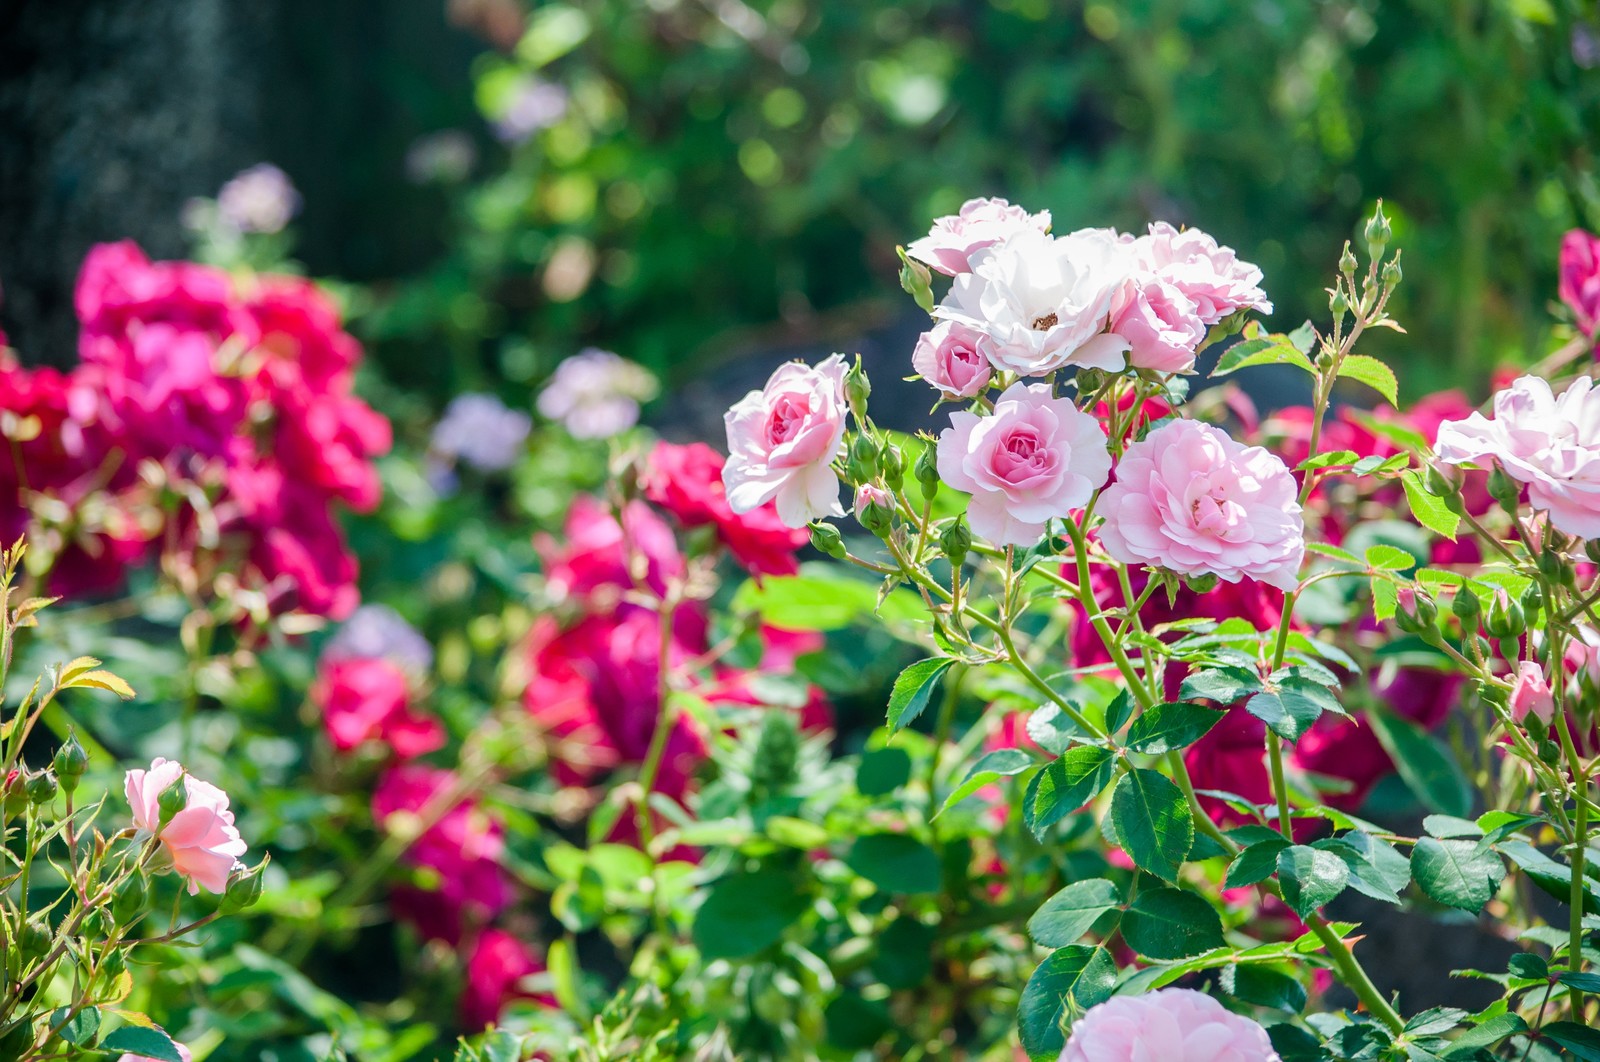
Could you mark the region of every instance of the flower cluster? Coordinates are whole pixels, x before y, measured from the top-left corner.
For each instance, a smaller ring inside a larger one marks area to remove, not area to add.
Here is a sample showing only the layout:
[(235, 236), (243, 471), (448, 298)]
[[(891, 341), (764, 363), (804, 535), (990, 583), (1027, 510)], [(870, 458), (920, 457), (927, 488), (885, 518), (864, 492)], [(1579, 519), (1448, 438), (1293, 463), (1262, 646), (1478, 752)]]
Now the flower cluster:
[(297, 278), (266, 275), (240, 281), (217, 269), (185, 262), (151, 262), (130, 242), (95, 247), (86, 259), (75, 293), (81, 331), (80, 364), (67, 375), (0, 364), (7, 383), (0, 416), (17, 458), (0, 471), (0, 523), (8, 535), (32, 529), (38, 556), (54, 555), (57, 584), (67, 591), (116, 584), (126, 566), (159, 551), (168, 570), (187, 583), (222, 581), (254, 594), (256, 614), (298, 611), (338, 617), (354, 608), (356, 566), (336, 523), (338, 505), (366, 511), (377, 503), (381, 489), (372, 459), (390, 447), (390, 426), (351, 392), (361, 348), (340, 326), (337, 309), (314, 285)]

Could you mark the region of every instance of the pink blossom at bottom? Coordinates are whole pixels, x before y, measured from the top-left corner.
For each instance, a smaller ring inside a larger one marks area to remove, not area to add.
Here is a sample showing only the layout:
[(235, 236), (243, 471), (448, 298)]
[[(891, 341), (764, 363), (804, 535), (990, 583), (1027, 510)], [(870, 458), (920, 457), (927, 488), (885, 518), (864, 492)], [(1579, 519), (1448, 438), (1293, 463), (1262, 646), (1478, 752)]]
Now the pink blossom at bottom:
[(1075, 1025), (1060, 1058), (1061, 1062), (1280, 1062), (1261, 1024), (1227, 1010), (1210, 996), (1189, 989), (1165, 989), (1144, 995), (1117, 997), (1090, 1009)]

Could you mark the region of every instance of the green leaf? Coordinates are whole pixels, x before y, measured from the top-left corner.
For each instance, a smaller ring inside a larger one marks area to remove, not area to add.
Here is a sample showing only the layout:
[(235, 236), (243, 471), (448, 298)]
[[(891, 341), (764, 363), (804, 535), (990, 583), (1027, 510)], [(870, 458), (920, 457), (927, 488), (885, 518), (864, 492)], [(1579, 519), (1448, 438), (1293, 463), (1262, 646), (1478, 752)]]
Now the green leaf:
[(1506, 874), (1504, 864), (1494, 851), (1472, 840), (1420, 838), (1413, 850), (1411, 860), (1412, 875), (1426, 894), (1440, 903), (1474, 913), (1482, 909), (1497, 891)]
[(1183, 749), (1192, 744), (1212, 729), (1223, 718), (1223, 712), (1187, 702), (1157, 704), (1135, 720), (1129, 729), (1126, 741), (1128, 747), (1140, 752), (1159, 754)]
[(942, 675), (955, 661), (949, 658), (931, 658), (914, 663), (901, 672), (893, 685), (887, 713), (887, 723), (892, 731), (898, 731), (911, 722), (925, 709)]
[(1407, 470), (1400, 477), (1405, 494), (1413, 515), (1421, 525), (1451, 541), (1456, 540), (1460, 517), (1449, 509), (1443, 500), (1427, 490), (1419, 473), (1414, 470)]
[(864, 796), (886, 796), (909, 781), (911, 770), (911, 758), (905, 750), (897, 747), (887, 747), (864, 752), (857, 767), (856, 781), (857, 791)]
[(69, 1043), (80, 1046), (86, 1046), (92, 1042), (100, 1027), (101, 1021), (101, 1013), (96, 1007), (85, 1007), (67, 1020), (71, 1008), (61, 1007), (51, 1012), (47, 1021), (50, 1027), (60, 1026), (59, 1036)]
[(1022, 749), (999, 749), (986, 754), (974, 764), (961, 784), (948, 795), (936, 817), (960, 801), (1002, 778), (1017, 775), (1035, 763), (1034, 757)]
[(1227, 888), (1236, 888), (1255, 884), (1266, 879), (1276, 872), (1278, 854), (1289, 846), (1288, 840), (1280, 836), (1251, 844), (1240, 851), (1228, 869), (1224, 883)]
[(1250, 698), (1244, 706), (1250, 713), (1265, 723), (1277, 734), (1288, 740), (1296, 740), (1308, 730), (1326, 710), (1344, 714), (1336, 697), (1324, 686), (1308, 678), (1293, 676), (1277, 681), (1272, 688)]
[(1043, 831), (1092, 799), (1109, 783), (1115, 764), (1113, 755), (1109, 750), (1095, 746), (1075, 746), (1041, 770), (1029, 787), (1024, 803), (1026, 824), (1036, 836), (1042, 837)]
[(1455, 1028), (1467, 1020), (1468, 1012), (1458, 1008), (1436, 1006), (1420, 1012), (1405, 1022), (1403, 1031), (1409, 1036), (1414, 1037), (1438, 1036)]
[(729, 607), (737, 614), (754, 613), (763, 623), (789, 630), (836, 630), (869, 618), (876, 612), (879, 616), (905, 618), (921, 616), (923, 609), (921, 599), (907, 589), (896, 590), (880, 607), (878, 584), (853, 577), (827, 563), (804, 564), (800, 574), (787, 576), (765, 576), (759, 583), (752, 579), (740, 585)]
[(1188, 800), (1177, 786), (1156, 770), (1136, 769), (1124, 775), (1115, 788), (1112, 799), (1111, 816), (1119, 843), (1137, 866), (1170, 882), (1175, 882), (1180, 868), (1193, 845), (1194, 825)]
[(1471, 812), (1471, 790), (1467, 779), (1449, 751), (1439, 742), (1415, 724), (1382, 705), (1374, 705), (1367, 713), (1367, 720), (1411, 792), (1428, 808), (1439, 813), (1463, 817)]
[(897, 833), (873, 833), (857, 837), (845, 858), (845, 863), (859, 875), (890, 893), (926, 893), (938, 891), (942, 879), (939, 858), (932, 848), (910, 835)]
[(1458, 1036), (1447, 1049), (1446, 1057), (1450, 1059), (1473, 1057), (1476, 1052), (1491, 1048), (1507, 1038), (1527, 1030), (1527, 1025), (1524, 1019), (1513, 1013), (1503, 1013), (1488, 1019)]
[(1227, 993), (1247, 1003), (1294, 1013), (1300, 1012), (1306, 1005), (1307, 995), (1303, 985), (1293, 977), (1272, 967), (1255, 964), (1241, 964), (1227, 967), (1221, 977), (1222, 988)]
[(1148, 958), (1160, 960), (1184, 959), (1225, 945), (1222, 924), (1217, 911), (1202, 897), (1192, 892), (1175, 888), (1157, 888), (1140, 892), (1123, 916), (1120, 926), (1122, 936), (1135, 951)]
[(1367, 549), (1365, 555), (1367, 566), (1373, 570), (1402, 572), (1416, 567), (1417, 563), (1416, 558), (1408, 551), (1392, 545), (1380, 543)]
[(1600, 1062), (1600, 1031), (1571, 1021), (1559, 1021), (1544, 1025), (1541, 1031), (1542, 1037), (1559, 1045), (1586, 1062)]
[(726, 876), (712, 885), (694, 918), (692, 936), (704, 959), (741, 958), (753, 955), (778, 942), (785, 931), (811, 906), (801, 878), (773, 867)]
[(135, 1025), (125, 1025), (111, 1032), (100, 1042), (100, 1050), (113, 1054), (120, 1052), (157, 1060), (161, 1062), (182, 1062), (182, 1057), (172, 1039), (162, 1029), (142, 1027)]
[(1410, 881), (1410, 864), (1406, 857), (1384, 840), (1356, 830), (1334, 840), (1317, 842), (1315, 847), (1325, 847), (1345, 860), (1350, 872), (1349, 886), (1369, 897), (1393, 904), (1400, 903), (1399, 894)]
[(1423, 819), (1423, 829), (1429, 836), (1440, 839), (1468, 837), (1476, 839), (1483, 836), (1483, 829), (1475, 822), (1449, 815), (1431, 814)]
[(932, 965), (932, 951), (935, 939), (936, 928), (902, 915), (889, 925), (875, 940), (876, 952), (870, 964), (871, 972), (887, 987), (898, 990), (914, 988), (928, 978)]
[(1398, 383), (1394, 373), (1386, 364), (1371, 356), (1355, 354), (1346, 356), (1339, 366), (1338, 379), (1352, 379), (1366, 384), (1376, 390), (1392, 405), (1398, 405)]
[(1303, 461), (1296, 467), (1300, 470), (1314, 470), (1337, 465), (1341, 466), (1354, 464), (1361, 458), (1355, 451), (1347, 450), (1338, 450), (1319, 453)]
[(1225, 666), (1192, 673), (1185, 678), (1180, 688), (1180, 697), (1187, 700), (1206, 699), (1222, 704), (1231, 704), (1250, 694), (1261, 690), (1263, 686), (1260, 677), (1253, 672), (1239, 667)]
[(1278, 858), (1278, 874), (1284, 900), (1301, 918), (1305, 918), (1340, 894), (1348, 884), (1349, 869), (1344, 860), (1334, 853), (1304, 845), (1293, 845), (1280, 852)]
[(1578, 972), (1567, 970), (1558, 975), (1557, 979), (1562, 985), (1592, 994), (1600, 994), (1600, 973), (1586, 972)]
[(1018, 1007), (1018, 1026), (1023, 1047), (1033, 1059), (1056, 1059), (1065, 1046), (1065, 1029), (1082, 1012), (1110, 998), (1116, 979), (1116, 965), (1104, 948), (1075, 945), (1055, 951), (1036, 969), (1024, 988)]
[(1247, 367), (1272, 364), (1289, 364), (1299, 368), (1314, 376), (1317, 370), (1307, 356), (1297, 349), (1289, 337), (1281, 334), (1274, 334), (1264, 337), (1243, 339), (1229, 347), (1221, 356), (1210, 375), (1214, 377), (1221, 377)]
[(1063, 888), (1043, 904), (1027, 922), (1028, 933), (1037, 944), (1047, 947), (1064, 947), (1075, 943), (1100, 917), (1120, 905), (1120, 897), (1114, 882), (1098, 878), (1076, 882)]

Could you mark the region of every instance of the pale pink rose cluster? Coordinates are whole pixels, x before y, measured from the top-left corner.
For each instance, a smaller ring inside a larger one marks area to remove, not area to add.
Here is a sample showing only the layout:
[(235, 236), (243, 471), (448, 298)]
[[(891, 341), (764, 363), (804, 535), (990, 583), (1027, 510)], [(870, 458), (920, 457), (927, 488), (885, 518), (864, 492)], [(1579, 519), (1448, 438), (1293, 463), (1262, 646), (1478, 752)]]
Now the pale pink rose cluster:
[(1580, 376), (1558, 398), (1544, 379), (1525, 375), (1494, 396), (1492, 419), (1475, 412), (1464, 420), (1445, 421), (1439, 429), (1436, 448), (1441, 461), (1456, 465), (1496, 461), (1510, 478), (1527, 486), (1528, 502), (1536, 509), (1548, 510), (1550, 523), (1558, 530), (1587, 539), (1600, 537), (1600, 395), (1589, 378)]
[[(132, 819), (141, 834), (156, 839), (174, 871), (187, 880), (191, 896), (202, 887), (219, 895), (226, 890), (228, 877), (247, 848), (234, 824), (227, 794), (216, 786), (189, 775), (180, 763), (157, 757), (148, 769), (131, 769), (125, 775), (125, 794), (132, 810)], [(184, 806), (163, 825), (159, 799), (162, 793), (181, 779), (187, 797)]]
[(1169, 988), (1139, 996), (1119, 996), (1090, 1009), (1074, 1025), (1059, 1062), (1281, 1062), (1264, 1028), (1257, 1022), (1226, 1010), (1217, 1000), (1196, 990)]
[(1188, 372), (1210, 327), (1243, 308), (1269, 313), (1273, 307), (1260, 287), (1261, 271), (1203, 232), (1159, 222), (1138, 238), (1109, 229), (1084, 229), (1057, 237), (1049, 234), (1049, 213), (1031, 214), (1002, 200), (970, 200), (959, 214), (937, 219), (929, 235), (909, 246), (907, 254), (954, 278), (948, 294), (932, 311), (938, 325), (920, 339), (912, 359), (917, 372), (949, 398), (968, 398), (984, 392), (996, 370), (1034, 378), (1072, 367), (1119, 371), (1129, 367), (1164, 373)]

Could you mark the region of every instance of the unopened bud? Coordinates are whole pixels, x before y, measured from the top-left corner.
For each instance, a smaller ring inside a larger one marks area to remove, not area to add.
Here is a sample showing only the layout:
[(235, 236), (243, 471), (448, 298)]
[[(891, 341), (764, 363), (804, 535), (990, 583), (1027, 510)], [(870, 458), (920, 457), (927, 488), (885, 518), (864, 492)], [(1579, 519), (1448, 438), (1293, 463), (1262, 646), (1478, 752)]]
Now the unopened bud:
[(48, 926), (39, 920), (30, 920), (24, 924), (19, 934), (17, 942), (25, 960), (42, 957), (48, 952), (55, 937)]
[(810, 540), (813, 547), (824, 554), (839, 559), (845, 559), (846, 549), (839, 531), (828, 523), (815, 523), (810, 527)]
[(867, 432), (860, 432), (852, 444), (846, 466), (847, 477), (852, 484), (859, 484), (869, 482), (877, 476), (878, 451), (875, 442)]
[(252, 869), (241, 864), (235, 864), (229, 875), (219, 909), (224, 914), (229, 914), (244, 910), (254, 905), (259, 899), (263, 890), (262, 880), (266, 862), (264, 861)]
[(126, 948), (112, 948), (102, 956), (98, 969), (99, 976), (109, 983), (115, 983), (121, 976), (126, 968)]
[(1402, 586), (1397, 591), (1395, 620), (1398, 627), (1404, 632), (1416, 634), (1432, 628), (1437, 617), (1437, 608), (1431, 596), (1423, 588), (1411, 586)]
[(88, 765), (88, 755), (75, 735), (75, 730), (69, 730), (68, 739), (57, 749), (53, 762), (53, 768), (63, 789), (69, 794), (74, 792)]
[(1347, 280), (1353, 280), (1358, 263), (1351, 247), (1350, 241), (1346, 240), (1344, 246), (1343, 251), (1339, 260), (1339, 270)]
[(1349, 303), (1342, 287), (1335, 287), (1331, 292), (1329, 308), (1336, 322), (1341, 321), (1349, 311)]
[(847, 373), (844, 382), (844, 391), (847, 403), (859, 422), (865, 417), (868, 399), (871, 392), (871, 384), (862, 367), (859, 353), (854, 364)]
[(24, 784), (26, 794), (31, 803), (38, 805), (46, 804), (54, 799), (58, 791), (57, 780), (50, 770), (42, 770), (27, 777)]
[(1600, 565), (1600, 538), (1588, 539), (1584, 544), (1584, 551), (1588, 559)]
[(1452, 477), (1448, 476), (1435, 466), (1431, 465), (1426, 469), (1425, 482), (1428, 492), (1439, 498), (1449, 510), (1459, 516), (1465, 514), (1465, 504), (1460, 492), (1460, 486)]
[(1383, 211), (1382, 203), (1379, 199), (1373, 216), (1368, 222), (1365, 229), (1365, 236), (1373, 259), (1381, 258), (1392, 234), (1390, 225)]
[(891, 490), (899, 490), (903, 483), (904, 464), (902, 454), (898, 447), (890, 442), (882, 448), (879, 454), (879, 470), (887, 487)]
[(1543, 602), (1543, 593), (1538, 583), (1531, 583), (1524, 590), (1520, 596), (1519, 601), (1520, 606), (1526, 616), (1533, 616), (1541, 609)]
[(1475, 632), (1482, 609), (1480, 600), (1470, 587), (1464, 584), (1455, 591), (1452, 603), (1452, 612), (1462, 623), (1464, 632), (1469, 634)]
[(1489, 474), (1487, 484), (1489, 493), (1502, 508), (1513, 515), (1519, 510), (1521, 486), (1497, 463)]
[(158, 795), (157, 804), (160, 825), (164, 827), (178, 814), (186, 808), (188, 800), (187, 780), (185, 775), (181, 774)]
[(1511, 599), (1504, 589), (1498, 589), (1495, 594), (1484, 620), (1484, 629), (1492, 638), (1499, 639), (1515, 638), (1521, 635), (1525, 629), (1525, 617), (1522, 607)]
[(1197, 594), (1205, 594), (1216, 588), (1220, 581), (1218, 576), (1213, 573), (1207, 573), (1196, 576), (1185, 577), (1184, 582), (1188, 589)]
[(892, 527), (894, 502), (893, 496), (883, 489), (870, 484), (864, 484), (859, 488), (855, 497), (854, 510), (857, 519), (864, 529), (881, 538), (886, 537)]
[(1386, 291), (1392, 291), (1402, 280), (1402, 271), (1398, 256), (1385, 264), (1381, 271), (1381, 280)]
[(111, 909), (114, 920), (120, 925), (126, 927), (143, 912), (147, 895), (147, 888), (142, 871), (134, 871), (118, 889), (112, 899)]
[(971, 551), (972, 537), (963, 520), (957, 519), (941, 533), (939, 541), (940, 549), (953, 566), (959, 568), (964, 562), (966, 555)]
[(903, 290), (912, 295), (920, 307), (926, 312), (931, 312), (934, 304), (931, 289), (932, 274), (928, 267), (922, 263), (910, 258), (901, 249), (900, 256), (902, 263), (899, 278)]
[(914, 475), (920, 486), (925, 499), (931, 501), (936, 495), (940, 484), (936, 461), (936, 450), (932, 444), (923, 449), (914, 466)]

